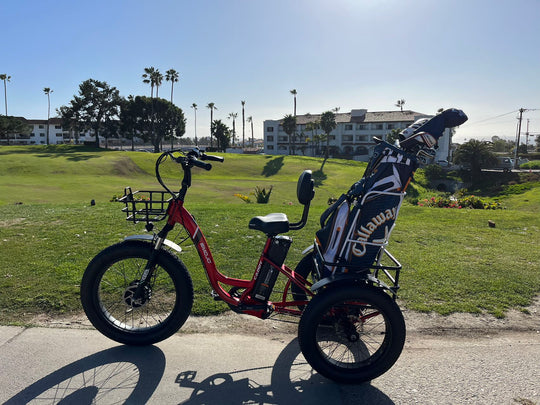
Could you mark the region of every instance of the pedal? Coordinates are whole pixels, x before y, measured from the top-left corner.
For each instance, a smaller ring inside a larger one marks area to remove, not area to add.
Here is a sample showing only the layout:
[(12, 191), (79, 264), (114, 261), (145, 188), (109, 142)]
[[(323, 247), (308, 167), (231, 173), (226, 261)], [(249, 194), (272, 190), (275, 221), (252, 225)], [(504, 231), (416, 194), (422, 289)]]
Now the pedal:
[(222, 299), (213, 289), (211, 292), (211, 295), (214, 301), (222, 301)]

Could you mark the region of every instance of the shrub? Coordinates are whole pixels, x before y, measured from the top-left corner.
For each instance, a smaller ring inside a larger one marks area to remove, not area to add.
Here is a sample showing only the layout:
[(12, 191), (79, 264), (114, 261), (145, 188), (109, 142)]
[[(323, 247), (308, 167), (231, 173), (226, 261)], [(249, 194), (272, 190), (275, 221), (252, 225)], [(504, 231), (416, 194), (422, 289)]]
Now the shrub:
[(265, 188), (263, 188), (256, 186), (255, 189), (254, 195), (255, 195), (257, 203), (264, 204), (268, 203), (271, 193), (272, 189), (272, 185), (267, 192)]
[(245, 202), (247, 203), (251, 203), (251, 201), (249, 197), (249, 196), (244, 195), (239, 193), (237, 193), (233, 194), (233, 195), (239, 198)]
[(501, 209), (504, 207), (498, 202), (486, 202), (472, 194), (471, 196), (464, 196), (457, 198), (453, 196), (449, 197), (433, 197), (421, 200), (417, 204), (421, 206), (441, 208), (474, 209)]
[[(268, 203), (271, 194), (272, 188), (272, 186), (267, 190), (258, 186), (256, 186), (254, 192), (250, 194), (255, 196), (256, 200), (257, 203), (264, 204)], [(247, 203), (251, 203), (252, 202), (249, 196), (244, 195), (239, 193), (232, 194)]]

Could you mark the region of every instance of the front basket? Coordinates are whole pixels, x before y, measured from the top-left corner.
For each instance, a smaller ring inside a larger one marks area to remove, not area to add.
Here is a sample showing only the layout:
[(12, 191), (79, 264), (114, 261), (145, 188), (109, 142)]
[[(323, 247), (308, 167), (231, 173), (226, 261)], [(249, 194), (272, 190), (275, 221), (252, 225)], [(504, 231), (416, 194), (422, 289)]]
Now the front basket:
[(124, 195), (117, 201), (125, 204), (125, 207), (121, 210), (126, 213), (126, 220), (131, 221), (134, 223), (143, 222), (149, 223), (163, 220), (166, 216), (168, 205), (172, 198), (168, 192), (164, 191), (155, 191), (141, 190), (133, 192), (130, 187), (124, 188)]

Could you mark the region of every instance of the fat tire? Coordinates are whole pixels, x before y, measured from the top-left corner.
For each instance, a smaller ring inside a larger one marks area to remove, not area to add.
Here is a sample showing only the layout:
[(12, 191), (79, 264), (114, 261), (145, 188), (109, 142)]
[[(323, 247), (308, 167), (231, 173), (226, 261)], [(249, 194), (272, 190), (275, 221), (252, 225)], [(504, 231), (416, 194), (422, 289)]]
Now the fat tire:
[(186, 267), (177, 257), (166, 251), (162, 250), (158, 253), (156, 267), (155, 277), (145, 299), (145, 304), (138, 306), (130, 306), (126, 301), (126, 297), (129, 293), (130, 284), (136, 283), (153, 249), (153, 244), (142, 241), (124, 241), (104, 249), (90, 262), (84, 273), (81, 283), (81, 303), (88, 318), (94, 327), (107, 337), (120, 343), (131, 345), (147, 345), (156, 343), (169, 337), (180, 329), (190, 314), (193, 303), (193, 284)]
[[(327, 288), (313, 298), (307, 306), (300, 320), (298, 334), (300, 348), (308, 363), (323, 376), (340, 383), (359, 383), (371, 380), (381, 375), (391, 368), (400, 356), (404, 345), (406, 332), (404, 318), (397, 304), (382, 289), (363, 284), (351, 285), (338, 284)], [(357, 314), (361, 311), (365, 317), (365, 323), (358, 322), (353, 324), (352, 319), (358, 320)], [(348, 356), (348, 359), (335, 358), (338, 352)], [(358, 340), (353, 343), (347, 336)], [(325, 344), (320, 345), (319, 340)]]
[[(314, 273), (316, 268), (315, 267), (313, 252), (310, 252), (303, 257), (298, 264), (295, 269), (295, 273), (300, 275), (306, 280), (308, 280), (310, 275)], [(291, 283), (291, 291), (294, 301), (304, 301), (308, 299), (306, 292), (304, 290), (294, 283)], [(297, 307), (301, 310), (305, 310), (305, 305), (300, 305)]]

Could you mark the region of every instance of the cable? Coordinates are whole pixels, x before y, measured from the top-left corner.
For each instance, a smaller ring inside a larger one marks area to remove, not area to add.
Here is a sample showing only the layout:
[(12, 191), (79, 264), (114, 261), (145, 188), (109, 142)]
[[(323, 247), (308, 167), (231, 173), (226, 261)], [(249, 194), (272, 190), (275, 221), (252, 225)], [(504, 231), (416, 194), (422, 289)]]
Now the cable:
[(502, 114), (501, 114), (497, 116), (474, 122), (466, 124), (469, 126), (482, 123), (488, 121), (495, 119), (511, 114), (518, 112), (520, 110), (515, 110), (510, 112)]

